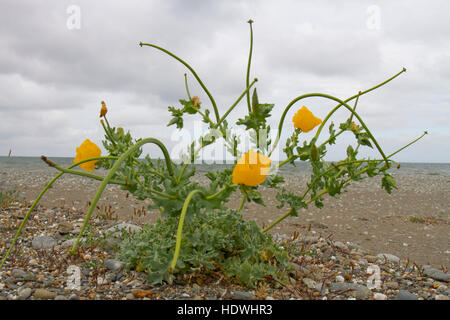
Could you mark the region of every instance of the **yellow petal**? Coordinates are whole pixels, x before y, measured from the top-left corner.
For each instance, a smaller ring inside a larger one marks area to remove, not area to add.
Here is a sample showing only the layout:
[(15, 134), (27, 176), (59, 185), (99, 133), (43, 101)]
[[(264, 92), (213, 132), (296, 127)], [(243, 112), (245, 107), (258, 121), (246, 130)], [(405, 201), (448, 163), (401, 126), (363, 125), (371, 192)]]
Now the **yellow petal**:
[(238, 161), (233, 171), (232, 176), (232, 182), (235, 184), (243, 184), (249, 186), (255, 186), (260, 184), (264, 182), (268, 173), (269, 173), (269, 168), (271, 163), (271, 159), (252, 150), (250, 150), (242, 156)]
[(313, 113), (308, 109), (304, 106), (303, 105), (301, 109), (297, 111), (293, 118), (294, 127), (300, 129), (304, 132), (309, 132), (322, 122), (323, 121), (319, 118), (315, 117)]
[[(74, 163), (87, 159), (101, 156), (101, 151), (99, 147), (88, 139), (87, 139), (77, 148), (76, 149), (76, 155), (74, 159)], [(93, 171), (95, 168), (95, 163), (99, 160), (93, 160), (79, 165), (81, 168), (87, 171)]]

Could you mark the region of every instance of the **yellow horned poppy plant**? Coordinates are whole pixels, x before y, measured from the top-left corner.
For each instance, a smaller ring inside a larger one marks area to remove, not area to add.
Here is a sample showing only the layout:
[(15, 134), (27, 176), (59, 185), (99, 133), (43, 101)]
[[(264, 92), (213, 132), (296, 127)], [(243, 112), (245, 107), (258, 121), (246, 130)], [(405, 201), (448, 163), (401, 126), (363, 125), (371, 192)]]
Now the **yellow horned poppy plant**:
[(309, 132), (322, 122), (323, 121), (319, 118), (315, 117), (313, 113), (307, 108), (305, 106), (301, 106), (303, 107), (299, 110), (297, 112), (292, 119), (294, 123), (294, 127), (300, 129), (304, 132)]
[(255, 186), (260, 184), (264, 182), (268, 173), (271, 162), (271, 159), (252, 150), (250, 150), (241, 157), (234, 168), (232, 175), (232, 182), (235, 184), (243, 184), (249, 186)]
[[(86, 139), (76, 150), (77, 153), (75, 159), (74, 158), (74, 163), (87, 159), (101, 156), (101, 151), (99, 147), (88, 139)], [(99, 160), (94, 160), (79, 165), (81, 168), (87, 171), (93, 171), (95, 168), (95, 163)]]

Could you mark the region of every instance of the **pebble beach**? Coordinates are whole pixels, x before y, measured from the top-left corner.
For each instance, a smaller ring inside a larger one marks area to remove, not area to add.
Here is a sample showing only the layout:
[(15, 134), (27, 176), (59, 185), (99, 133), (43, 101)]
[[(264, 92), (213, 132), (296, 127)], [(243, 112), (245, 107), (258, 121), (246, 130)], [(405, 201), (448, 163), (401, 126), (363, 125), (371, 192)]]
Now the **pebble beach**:
[[(335, 199), (325, 198), (323, 210), (312, 207), (300, 210), (298, 217), (290, 217), (271, 230), (274, 239), (284, 245), (297, 246), (299, 254), (291, 259), (296, 271), (291, 273), (287, 285), (274, 282), (251, 290), (228, 282), (215, 275), (194, 275), (177, 280), (171, 285), (154, 286), (146, 282), (145, 274), (124, 269), (123, 263), (114, 257), (121, 239), (117, 229), (138, 230), (146, 223), (154, 223), (159, 214), (145, 209), (149, 202), (138, 201), (116, 186), (108, 186), (99, 203), (90, 225), (91, 238), (85, 238), (78, 255), (70, 256), (66, 250), (72, 246), (81, 226), (89, 203), (100, 183), (82, 177), (65, 175), (45, 195), (27, 223), (10, 257), (0, 271), (0, 300), (47, 299), (63, 300), (195, 299), (267, 299), (319, 299), (323, 300), (344, 299), (381, 300), (448, 300), (450, 296), (450, 276), (448, 272), (450, 265), (450, 176), (446, 174), (394, 174), (399, 189), (388, 195), (381, 187), (378, 179), (365, 180), (352, 184), (347, 192)], [(6, 208), (0, 208), (0, 250), (4, 253), (9, 248), (16, 231), (32, 202), (42, 189), (57, 173), (52, 170), (24, 170), (2, 169), (0, 173), (0, 190), (17, 190), (21, 200), (11, 202)], [(285, 213), (287, 209), (277, 209), (274, 190), (261, 189), (266, 204), (265, 208), (251, 203), (244, 206), (244, 218), (254, 220), (261, 226), (267, 225)], [(307, 175), (286, 176), (286, 186), (293, 190), (303, 190), (308, 179)], [(71, 288), (68, 281), (70, 277), (69, 266), (75, 266), (80, 270), (81, 283), (78, 289)], [(238, 196), (230, 201), (230, 207), (238, 207), (239, 201)], [(195, 176), (202, 183), (202, 176)]]

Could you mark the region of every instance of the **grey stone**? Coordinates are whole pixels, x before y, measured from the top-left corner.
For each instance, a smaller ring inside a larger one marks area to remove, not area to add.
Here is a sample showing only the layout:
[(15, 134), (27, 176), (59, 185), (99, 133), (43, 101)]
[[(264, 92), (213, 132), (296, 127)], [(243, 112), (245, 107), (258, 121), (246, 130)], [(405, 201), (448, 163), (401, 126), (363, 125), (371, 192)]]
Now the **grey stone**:
[(396, 295), (395, 300), (418, 300), (418, 297), (414, 294), (413, 294), (406, 290), (399, 290), (398, 294)]
[(345, 251), (349, 250), (348, 249), (348, 246), (343, 243), (344, 242), (337, 241), (335, 243), (334, 241), (334, 246), (339, 249)]
[(143, 282), (139, 280), (135, 279), (136, 280), (133, 280), (128, 283), (127, 284), (128, 287), (132, 287), (135, 288), (143, 286)]
[(450, 275), (445, 273), (440, 270), (431, 268), (425, 268), (423, 272), (424, 275), (428, 277), (432, 278), (439, 281), (450, 282)]
[(57, 242), (54, 238), (46, 236), (36, 236), (32, 241), (32, 247), (35, 249), (50, 249), (54, 246), (56, 246)]
[(108, 259), (104, 261), (104, 266), (110, 270), (114, 272), (118, 272), (122, 270), (124, 266), (124, 264), (122, 261), (115, 259)]
[(351, 283), (347, 283), (335, 282), (330, 284), (330, 291), (339, 291), (352, 289), (347, 293), (349, 294), (356, 298), (360, 299), (364, 299), (368, 298), (371, 293), (371, 292), (366, 286), (359, 284)]
[(67, 300), (65, 296), (61, 295), (57, 295), (54, 299), (55, 300)]
[(79, 298), (76, 294), (72, 294), (69, 296), (69, 300), (79, 300)]
[(142, 228), (138, 226), (129, 223), (123, 222), (113, 226), (106, 230), (107, 234), (111, 234), (114, 237), (120, 237), (122, 234), (122, 230), (130, 233), (140, 231)]
[(39, 299), (54, 299), (57, 295), (56, 293), (45, 289), (36, 289), (36, 290), (33, 295), (34, 298)]
[(18, 291), (18, 297), (21, 301), (22, 300), (26, 299), (31, 296), (32, 290), (31, 288), (19, 288)]
[(246, 291), (236, 290), (235, 290), (231, 296), (232, 299), (237, 300), (251, 300), (256, 299), (256, 297), (255, 295), (251, 293)]
[(399, 286), (398, 282), (392, 281), (393, 282), (388, 282), (385, 284), (387, 288), (396, 290), (400, 287)]
[(310, 289), (315, 289), (317, 285), (316, 281), (313, 280), (309, 278), (303, 278), (302, 282)]
[(400, 262), (400, 258), (394, 255), (386, 253), (381, 253), (376, 256), (382, 258), (384, 262), (384, 258), (386, 258), (386, 260), (392, 263), (398, 263)]
[[(67, 241), (62, 242), (60, 246), (63, 248), (72, 248), (76, 241), (76, 238), (72, 238), (74, 239), (65, 240)], [(80, 238), (79, 244), (84, 244), (86, 240), (85, 238)]]
[(128, 293), (126, 296), (127, 301), (128, 300), (132, 300), (136, 299), (134, 295), (132, 293)]
[(11, 275), (15, 278), (23, 278), (28, 275), (27, 272), (24, 271), (19, 269), (13, 269), (11, 273)]

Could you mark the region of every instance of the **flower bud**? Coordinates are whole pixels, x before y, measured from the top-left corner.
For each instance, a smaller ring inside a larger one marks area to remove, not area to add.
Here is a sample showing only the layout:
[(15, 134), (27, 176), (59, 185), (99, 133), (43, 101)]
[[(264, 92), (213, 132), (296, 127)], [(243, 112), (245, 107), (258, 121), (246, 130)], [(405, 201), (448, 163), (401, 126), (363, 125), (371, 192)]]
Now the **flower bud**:
[(106, 114), (108, 110), (107, 109), (106, 105), (104, 101), (101, 101), (102, 106), (100, 112), (100, 117), (104, 117)]

